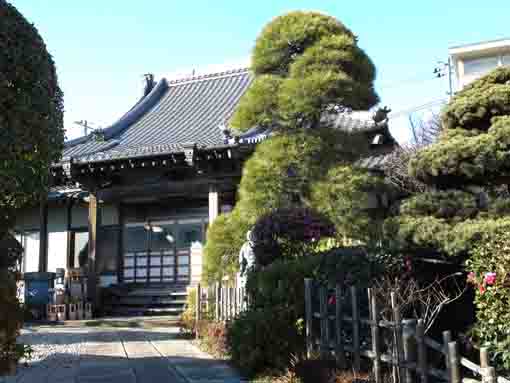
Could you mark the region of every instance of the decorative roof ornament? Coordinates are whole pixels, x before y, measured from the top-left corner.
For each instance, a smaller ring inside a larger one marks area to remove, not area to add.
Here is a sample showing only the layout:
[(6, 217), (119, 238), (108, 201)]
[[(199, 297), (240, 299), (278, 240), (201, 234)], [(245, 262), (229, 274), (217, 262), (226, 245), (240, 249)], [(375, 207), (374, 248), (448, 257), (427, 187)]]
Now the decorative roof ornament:
[(145, 80), (145, 86), (144, 88), (143, 97), (146, 97), (152, 90), (156, 85), (156, 83), (154, 79), (154, 74), (151, 73), (147, 73), (143, 75)]
[(232, 131), (231, 130), (228, 126), (226, 122), (227, 121), (221, 121), (218, 127), (223, 136), (223, 139), (225, 144), (229, 144), (231, 141), (233, 137)]
[(373, 121), (377, 124), (382, 123), (386, 123), (390, 120), (388, 116), (391, 111), (391, 109), (386, 106), (382, 107), (384, 108), (378, 108), (377, 110), (372, 117)]

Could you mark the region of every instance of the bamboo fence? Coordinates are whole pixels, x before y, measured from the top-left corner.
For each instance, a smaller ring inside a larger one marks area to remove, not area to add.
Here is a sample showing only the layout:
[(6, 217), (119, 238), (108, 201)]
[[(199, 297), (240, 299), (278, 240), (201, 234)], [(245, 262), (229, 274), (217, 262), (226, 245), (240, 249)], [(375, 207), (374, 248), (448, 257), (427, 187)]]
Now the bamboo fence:
[[(397, 305), (397, 295), (391, 292), (391, 305), (392, 321), (384, 320), (380, 317), (380, 303), (372, 289), (359, 289), (354, 286), (345, 291), (338, 284), (333, 290), (305, 278), (305, 324), (307, 351), (309, 357), (318, 350), (323, 358), (335, 357), (340, 367), (346, 367), (347, 355), (350, 359), (354, 371), (360, 371), (362, 356), (371, 363), (375, 383), (383, 383), (383, 372), (391, 373), (394, 382), (410, 383), (417, 382), (442, 381), (454, 383), (474, 381), (463, 375), (480, 376), (483, 383), (510, 383), (510, 381), (496, 374), (495, 368), (490, 366), (487, 349), (480, 348), (480, 364), (475, 363), (459, 355), (457, 342), (453, 340), (450, 330), (442, 333), (442, 344), (425, 335), (425, 324), (423, 320), (402, 319)], [(360, 298), (367, 297), (368, 317), (362, 318), (360, 314)], [(435, 356), (433, 365), (431, 356)], [(347, 307), (349, 312), (343, 312)], [(443, 361), (437, 363), (438, 358)]]

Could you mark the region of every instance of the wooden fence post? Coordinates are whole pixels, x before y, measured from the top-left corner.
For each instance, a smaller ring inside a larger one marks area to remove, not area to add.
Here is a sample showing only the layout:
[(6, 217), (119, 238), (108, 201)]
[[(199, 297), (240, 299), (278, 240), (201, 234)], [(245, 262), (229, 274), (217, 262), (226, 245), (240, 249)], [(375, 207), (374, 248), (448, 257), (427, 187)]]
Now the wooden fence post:
[(448, 377), (452, 376), (451, 375), (449, 352), (448, 346), (449, 344), (452, 340), (452, 336), (450, 331), (443, 331), (442, 335), (443, 337), (443, 352), (445, 359), (446, 372)]
[(220, 316), (222, 321), (225, 321), (226, 319), (226, 295), (225, 290), (226, 292), (226, 287), (222, 285), (221, 290), (221, 314)]
[(397, 296), (394, 291), (390, 293), (391, 304), (393, 316), (394, 326), (394, 337), (395, 349), (393, 353), (397, 360), (398, 373), (399, 379), (395, 380), (395, 382), (407, 382), (407, 377), (403, 366), (404, 358), (404, 350), (402, 338), (402, 325), (401, 320), (400, 311), (398, 307)]
[(220, 288), (220, 284), (217, 282), (215, 286), (215, 320), (218, 321), (220, 320), (220, 294), (221, 292)]
[(359, 311), (358, 302), (357, 289), (355, 286), (351, 286), (351, 301), (352, 317), (353, 339), (353, 353), (354, 359), (353, 368), (355, 372), (360, 372), (361, 367), (360, 352), (360, 330)]
[(329, 351), (329, 329), (328, 306), (328, 291), (326, 286), (320, 286), (319, 290), (320, 308), (320, 327), (321, 331), (320, 338), (320, 345), (321, 355), (324, 359), (328, 357)]
[(427, 362), (427, 346), (425, 342), (425, 325), (423, 319), (419, 319), (417, 324), (416, 331), (417, 350), (418, 356), (418, 369), (421, 383), (427, 383), (428, 379)]
[(497, 383), (497, 378), (496, 371), (494, 367), (489, 367), (487, 368), (486, 381), (488, 383)]
[[(416, 341), (415, 337), (416, 325), (416, 320), (412, 319), (408, 320), (403, 320), (403, 337), (404, 357), (406, 364), (409, 363), (411, 364), (416, 362)], [(412, 383), (416, 381), (415, 378), (416, 374), (414, 372), (412, 368), (405, 368), (406, 373), (405, 378), (408, 383)]]
[(201, 287), (200, 283), (199, 283), (196, 288), (196, 321), (202, 320), (201, 319), (201, 310), (202, 300)]
[(484, 347), (480, 348), (480, 366), (482, 370), (482, 382), (485, 383), (496, 383), (497, 381), (496, 373), (494, 367), (490, 367), (489, 360), (488, 349)]
[(449, 342), (448, 345), (448, 353), (450, 372), (450, 383), (461, 383), (460, 364), (460, 360), (458, 355), (457, 344), (456, 342)]
[(377, 383), (382, 383), (381, 355), (380, 345), (379, 324), (378, 322), (379, 314), (376, 294), (370, 289), (369, 292), (371, 319), (370, 324), (371, 322), (372, 347), (373, 357), (373, 369), (375, 381)]
[(305, 319), (306, 337), (307, 357), (310, 358), (312, 357), (313, 349), (312, 324), (313, 317), (312, 304), (312, 283), (313, 283), (312, 279), (307, 278), (304, 280), (305, 286)]
[(342, 332), (343, 322), (343, 293), (341, 285), (337, 283), (335, 290), (335, 342), (335, 350), (337, 363), (339, 368), (345, 369), (347, 365), (345, 357), (345, 353), (343, 343), (343, 336)]

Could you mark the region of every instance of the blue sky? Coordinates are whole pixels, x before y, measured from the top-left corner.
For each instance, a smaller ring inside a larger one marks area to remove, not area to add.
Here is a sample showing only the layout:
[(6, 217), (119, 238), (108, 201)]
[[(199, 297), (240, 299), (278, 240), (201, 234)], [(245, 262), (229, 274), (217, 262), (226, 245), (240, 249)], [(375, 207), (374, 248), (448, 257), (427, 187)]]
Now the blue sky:
[(396, 138), (404, 142), (408, 136), (407, 114), (397, 113), (446, 97), (447, 78), (434, 78), (432, 72), (438, 60), (446, 60), (449, 46), (510, 36), (510, 2), (506, 0), (478, 1), (403, 0), (371, 1), (309, 0), (205, 1), (149, 0), (143, 1), (123, 0), (90, 0), (86, 1), (52, 0), (13, 0), (13, 4), (38, 28), (56, 62), (61, 86), (65, 94), (65, 120), (68, 137), (73, 138), (80, 134), (82, 130), (72, 125), (75, 120), (88, 120), (100, 127), (106, 127), (130, 108), (140, 96), (143, 88), (142, 74), (150, 72), (158, 77), (195, 68), (200, 69), (211, 64), (236, 63), (247, 59), (259, 31), (273, 17), (292, 10), (318, 10), (336, 17), (358, 34), (360, 47), (364, 48), (376, 65), (378, 73), (376, 84), (382, 105), (388, 105), (399, 117), (392, 120), (391, 129)]

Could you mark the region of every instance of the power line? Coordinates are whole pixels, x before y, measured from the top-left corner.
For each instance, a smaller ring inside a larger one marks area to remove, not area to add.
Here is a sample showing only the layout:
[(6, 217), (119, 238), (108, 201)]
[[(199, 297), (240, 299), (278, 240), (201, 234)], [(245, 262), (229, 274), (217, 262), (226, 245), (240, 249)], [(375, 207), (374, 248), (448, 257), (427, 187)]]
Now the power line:
[(438, 76), (433, 76), (435, 77), (416, 79), (418, 78), (404, 80), (390, 83), (387, 83), (387, 85), (382, 84), (379, 88), (382, 90), (392, 89), (397, 88), (408, 85), (422, 83), (432, 81), (437, 79), (441, 77)]
[(446, 99), (443, 98), (441, 99), (434, 100), (424, 104), (418, 105), (413, 107), (390, 113), (389, 116), (392, 119), (394, 119), (402, 116), (411, 114), (415, 112), (431, 108), (432, 107), (442, 104), (446, 102)]

